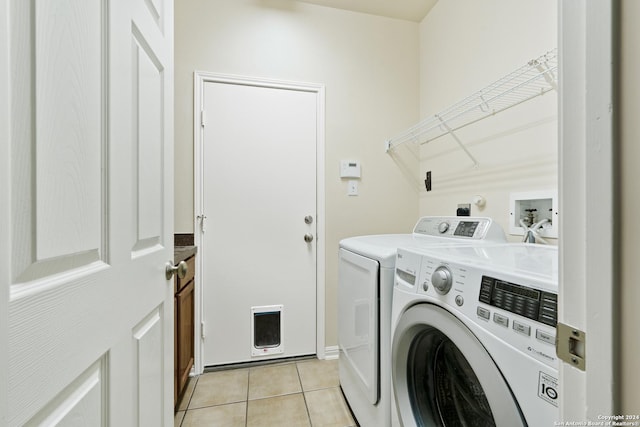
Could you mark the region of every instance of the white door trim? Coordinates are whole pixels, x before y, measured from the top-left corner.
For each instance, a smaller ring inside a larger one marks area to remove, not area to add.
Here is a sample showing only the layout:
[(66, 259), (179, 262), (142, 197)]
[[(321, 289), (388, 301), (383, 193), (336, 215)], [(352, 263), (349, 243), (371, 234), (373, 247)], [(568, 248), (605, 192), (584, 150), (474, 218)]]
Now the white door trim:
[(560, 127), (559, 132), (560, 220), (562, 224), (559, 243), (560, 288), (559, 293), (559, 321), (586, 332), (586, 371), (582, 371), (567, 363), (560, 363), (560, 421), (597, 421), (599, 416), (617, 414), (616, 407), (617, 381), (615, 369), (619, 351), (616, 342), (614, 308), (615, 300), (617, 231), (615, 227), (616, 181), (614, 172), (616, 168), (614, 129), (615, 109), (613, 83), (613, 72), (615, 68), (615, 8), (613, 0), (586, 2), (582, 0), (561, 0), (559, 4), (559, 103)]
[[(305, 83), (223, 74), (201, 71), (194, 71), (194, 202), (194, 242), (201, 251), (202, 240), (200, 230), (201, 224), (198, 217), (203, 212), (203, 161), (204, 157), (202, 149), (203, 139), (201, 110), (203, 110), (204, 95), (204, 86), (206, 82), (236, 84), (312, 92), (317, 94), (317, 110), (316, 183), (317, 204), (316, 233), (317, 265), (316, 274), (316, 354), (319, 359), (325, 359), (325, 219), (325, 89), (324, 85), (309, 83)], [(202, 300), (201, 285), (202, 269), (200, 263), (204, 256), (200, 255), (196, 259), (195, 316), (195, 359), (194, 363), (196, 373), (203, 373), (202, 334)]]
[[(11, 200), (11, 164), (9, 128), (10, 95), (9, 80), (9, 19), (9, 1), (1, 0), (0, 5), (0, 33), (0, 179), (0, 194)], [(8, 326), (9, 290), (11, 281), (9, 268), (2, 268), (0, 275), (0, 425), (7, 425), (8, 419), (7, 415), (8, 411)], [(1, 203), (0, 208), (0, 257), (3, 261), (3, 267), (11, 258), (11, 231), (9, 225), (11, 221), (10, 203)]]

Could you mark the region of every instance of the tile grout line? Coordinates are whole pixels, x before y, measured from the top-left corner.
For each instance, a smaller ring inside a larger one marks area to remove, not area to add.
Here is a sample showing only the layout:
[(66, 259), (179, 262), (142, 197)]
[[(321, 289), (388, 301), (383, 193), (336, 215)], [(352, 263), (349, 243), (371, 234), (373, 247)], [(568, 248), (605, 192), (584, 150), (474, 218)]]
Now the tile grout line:
[(180, 423), (179, 427), (181, 427), (184, 422), (185, 419), (188, 411), (189, 411), (189, 407), (192, 399), (195, 393), (195, 389), (197, 385), (197, 383), (199, 379), (199, 375), (194, 375), (196, 376), (190, 378), (194, 381), (195, 381), (185, 409), (184, 414)]
[(296, 365), (296, 371), (297, 373), (303, 399), (309, 422), (309, 425), (312, 426), (312, 421), (310, 415), (309, 407), (307, 402), (306, 395), (303, 384), (302, 383), (300, 372), (298, 367), (298, 363), (296, 362), (295, 367)]
[(249, 398), (248, 398), (250, 390), (250, 386), (251, 368), (249, 368), (247, 372), (247, 388), (245, 406), (245, 427), (248, 427), (248, 416)]

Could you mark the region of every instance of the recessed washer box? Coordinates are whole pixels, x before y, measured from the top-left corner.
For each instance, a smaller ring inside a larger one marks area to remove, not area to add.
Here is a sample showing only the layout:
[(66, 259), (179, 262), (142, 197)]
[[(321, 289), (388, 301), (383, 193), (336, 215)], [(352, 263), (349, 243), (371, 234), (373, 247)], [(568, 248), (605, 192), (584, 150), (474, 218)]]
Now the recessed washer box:
[(558, 199), (556, 190), (544, 190), (538, 191), (510, 193), (509, 234), (514, 235), (524, 235), (525, 231), (520, 222), (522, 219), (527, 227), (546, 219), (550, 220), (543, 224), (537, 231), (541, 237), (558, 238), (558, 223), (559, 219), (558, 212)]

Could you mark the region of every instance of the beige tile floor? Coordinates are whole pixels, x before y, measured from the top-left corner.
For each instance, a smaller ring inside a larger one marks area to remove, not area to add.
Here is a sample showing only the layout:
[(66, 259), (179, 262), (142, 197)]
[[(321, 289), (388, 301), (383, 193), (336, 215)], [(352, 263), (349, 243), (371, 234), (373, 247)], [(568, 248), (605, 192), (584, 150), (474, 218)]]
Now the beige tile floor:
[(338, 369), (337, 359), (325, 361), (312, 359), (307, 360), (228, 370), (206, 373), (190, 379), (175, 416), (175, 427), (213, 426), (218, 427), (295, 427), (299, 426), (320, 427), (346, 427), (357, 426), (339, 388)]

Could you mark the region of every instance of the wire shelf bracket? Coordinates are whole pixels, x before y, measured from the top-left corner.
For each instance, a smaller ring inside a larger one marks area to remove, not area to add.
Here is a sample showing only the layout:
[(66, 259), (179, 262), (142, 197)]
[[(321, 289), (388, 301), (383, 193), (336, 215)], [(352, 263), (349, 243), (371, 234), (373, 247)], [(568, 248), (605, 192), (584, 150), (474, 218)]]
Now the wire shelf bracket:
[(549, 92), (557, 89), (557, 70), (558, 64), (557, 49), (553, 49), (545, 54), (530, 61), (525, 65), (471, 95), (436, 114), (430, 116), (396, 136), (385, 141), (385, 151), (389, 152), (401, 145), (408, 142), (412, 142), (422, 145), (449, 134), (464, 151), (477, 168), (478, 162), (455, 134), (458, 130)]

